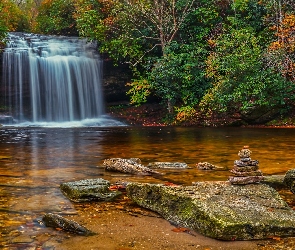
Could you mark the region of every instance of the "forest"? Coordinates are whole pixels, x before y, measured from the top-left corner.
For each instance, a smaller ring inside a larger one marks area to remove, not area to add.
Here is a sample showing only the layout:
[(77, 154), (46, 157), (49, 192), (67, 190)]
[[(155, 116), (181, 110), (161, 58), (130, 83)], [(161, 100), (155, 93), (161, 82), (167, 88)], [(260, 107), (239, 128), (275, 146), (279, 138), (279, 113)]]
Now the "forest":
[(4, 46), (7, 32), (18, 31), (57, 35), (78, 36), (97, 41), (99, 52), (107, 55), (115, 65), (128, 64), (132, 74), (127, 93), (133, 106), (139, 106), (155, 98), (166, 109), (166, 116), (177, 122), (191, 119), (198, 114), (205, 116), (223, 116), (228, 117), (237, 115), (250, 123), (265, 123), (279, 116), (283, 116), (295, 109), (295, 0), (42, 0), (0, 0), (0, 48)]

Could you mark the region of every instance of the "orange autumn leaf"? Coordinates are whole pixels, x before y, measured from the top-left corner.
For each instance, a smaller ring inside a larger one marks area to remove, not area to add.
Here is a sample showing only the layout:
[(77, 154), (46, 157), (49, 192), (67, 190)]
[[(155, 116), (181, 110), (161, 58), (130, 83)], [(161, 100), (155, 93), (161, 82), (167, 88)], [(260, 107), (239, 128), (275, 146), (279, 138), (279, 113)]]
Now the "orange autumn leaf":
[(169, 182), (165, 182), (164, 185), (167, 186), (177, 186), (179, 185)]
[(173, 228), (172, 231), (175, 232), (189, 232), (189, 229), (182, 227), (176, 227), (178, 228)]
[(268, 238), (278, 241), (280, 241), (282, 239), (278, 236), (272, 236)]

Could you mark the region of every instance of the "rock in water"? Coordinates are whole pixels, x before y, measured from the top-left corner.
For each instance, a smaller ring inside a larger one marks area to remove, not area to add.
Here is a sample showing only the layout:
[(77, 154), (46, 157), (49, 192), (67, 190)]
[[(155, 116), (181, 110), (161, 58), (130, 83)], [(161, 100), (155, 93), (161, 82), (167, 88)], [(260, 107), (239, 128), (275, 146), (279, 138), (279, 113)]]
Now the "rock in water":
[(77, 234), (87, 236), (94, 235), (97, 234), (87, 229), (86, 227), (82, 226), (76, 222), (65, 218), (59, 215), (54, 214), (50, 213), (48, 213), (43, 216), (42, 220), (47, 227), (60, 228), (65, 231), (68, 231)]
[(284, 184), (288, 187), (293, 194), (295, 194), (295, 169), (292, 169), (287, 171), (284, 177), (284, 181), (283, 179)]
[(147, 167), (151, 168), (155, 169), (153, 168), (160, 169), (186, 169), (190, 167), (185, 163), (181, 162), (152, 162), (148, 164)]
[(295, 212), (288, 206), (274, 189), (264, 184), (232, 185), (228, 182), (198, 182), (191, 186), (167, 186), (156, 184), (129, 183), (126, 188), (128, 196), (136, 203), (141, 206), (157, 212), (169, 221), (183, 227), (188, 227), (208, 237), (224, 240), (241, 240), (264, 239), (274, 236), (295, 236)]
[(125, 173), (136, 174), (146, 175), (155, 174), (159, 175), (162, 174), (154, 170), (144, 166), (138, 160), (138, 158), (122, 159), (124, 158), (111, 158), (109, 159), (105, 159), (103, 163), (103, 166), (104, 164), (106, 170), (111, 171), (116, 171)]
[(203, 170), (213, 170), (217, 168), (216, 166), (208, 162), (198, 162), (200, 163), (196, 163), (198, 164), (196, 165), (198, 169)]
[(88, 179), (79, 181), (63, 183), (59, 186), (63, 194), (72, 201), (75, 202), (94, 201), (92, 200), (101, 201), (106, 201), (111, 200), (115, 198), (119, 195), (121, 194), (121, 192), (115, 191), (111, 191), (109, 190), (110, 184), (110, 182), (106, 180), (99, 178), (97, 179)]

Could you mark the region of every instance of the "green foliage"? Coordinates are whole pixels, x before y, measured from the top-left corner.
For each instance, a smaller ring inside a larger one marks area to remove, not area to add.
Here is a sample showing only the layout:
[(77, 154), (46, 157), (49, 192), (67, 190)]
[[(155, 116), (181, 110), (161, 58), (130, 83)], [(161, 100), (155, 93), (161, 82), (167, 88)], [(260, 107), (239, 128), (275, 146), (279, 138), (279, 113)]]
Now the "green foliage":
[(37, 31), (42, 33), (49, 34), (68, 35), (72, 35), (76, 34), (76, 23), (73, 15), (75, 8), (72, 0), (44, 0), (39, 8), (39, 12), (37, 18), (38, 25), (37, 26)]
[(25, 15), (21, 10), (13, 1), (7, 0), (0, 0), (0, 33), (5, 36), (5, 32), (10, 31), (20, 31), (27, 27), (27, 20)]
[(130, 83), (127, 83), (127, 86), (130, 86), (130, 88), (127, 93), (127, 94), (131, 96), (131, 100), (130, 98), (131, 103), (136, 105), (138, 106), (141, 104), (146, 102), (147, 101), (147, 97), (150, 95), (152, 87), (151, 86), (146, 79), (141, 79), (139, 80), (135, 80)]
[(262, 59), (263, 51), (262, 47), (259, 43), (259, 40), (251, 28), (245, 28), (241, 29), (232, 29), (230, 33), (226, 33), (219, 38), (216, 42), (216, 48), (207, 59), (207, 74), (213, 81), (213, 86), (203, 98), (201, 107), (208, 111), (229, 112), (237, 112), (241, 111), (246, 112), (252, 108), (264, 106), (275, 107), (281, 107), (285, 105), (287, 99), (294, 99), (294, 85), (287, 81), (271, 68), (265, 66)]
[(175, 121), (177, 123), (185, 122), (186, 121), (193, 118), (194, 117), (196, 113), (196, 109), (194, 107), (188, 106), (183, 106), (181, 107), (175, 107), (176, 114)]
[(203, 74), (202, 61), (198, 60), (204, 52), (201, 48), (197, 48), (181, 44), (181, 45), (175, 42), (168, 46), (167, 47), (164, 56), (159, 59), (153, 67), (149, 76), (150, 82), (157, 95), (162, 98), (170, 105), (178, 104), (177, 105), (193, 106), (197, 104), (208, 86), (205, 78)]
[[(7, 35), (8, 28), (7, 27), (3, 21), (4, 20), (0, 19), (0, 49), (5, 46), (5, 39)], [(3, 8), (0, 4), (0, 12), (1, 14)]]

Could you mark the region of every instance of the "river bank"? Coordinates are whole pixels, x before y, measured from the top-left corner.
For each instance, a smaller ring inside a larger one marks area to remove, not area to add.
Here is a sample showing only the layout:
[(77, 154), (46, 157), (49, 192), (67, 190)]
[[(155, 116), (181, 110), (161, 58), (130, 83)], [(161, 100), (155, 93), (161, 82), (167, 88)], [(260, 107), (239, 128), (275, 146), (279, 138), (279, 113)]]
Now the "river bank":
[(200, 113), (196, 112), (196, 114), (185, 120), (173, 120), (167, 115), (167, 111), (161, 104), (155, 103), (144, 104), (140, 106), (135, 106), (128, 104), (125, 103), (121, 104), (117, 104), (115, 105), (109, 104), (107, 108), (107, 112), (112, 116), (116, 118), (126, 122), (131, 125), (142, 126), (165, 126), (169, 125), (186, 126), (209, 127), (224, 127), (228, 126), (239, 127), (260, 127), (295, 128), (295, 109), (289, 111), (287, 115), (282, 116), (278, 116), (276, 119), (264, 124), (248, 124), (242, 120), (241, 116), (237, 114), (229, 116), (225, 115), (213, 116), (206, 116)]

